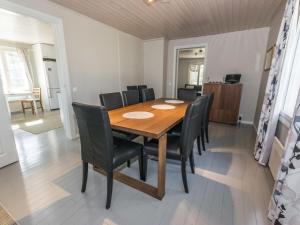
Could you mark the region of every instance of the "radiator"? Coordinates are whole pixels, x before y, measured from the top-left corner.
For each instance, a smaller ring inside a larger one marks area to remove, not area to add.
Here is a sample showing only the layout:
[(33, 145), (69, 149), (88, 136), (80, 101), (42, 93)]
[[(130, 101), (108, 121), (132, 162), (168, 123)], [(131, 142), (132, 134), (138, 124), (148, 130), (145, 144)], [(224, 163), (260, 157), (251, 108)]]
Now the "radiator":
[(279, 168), (281, 164), (281, 159), (283, 155), (284, 149), (283, 145), (281, 143), (277, 137), (275, 137), (273, 141), (271, 154), (270, 156), (269, 163), (269, 167), (271, 171), (273, 178), (276, 179)]

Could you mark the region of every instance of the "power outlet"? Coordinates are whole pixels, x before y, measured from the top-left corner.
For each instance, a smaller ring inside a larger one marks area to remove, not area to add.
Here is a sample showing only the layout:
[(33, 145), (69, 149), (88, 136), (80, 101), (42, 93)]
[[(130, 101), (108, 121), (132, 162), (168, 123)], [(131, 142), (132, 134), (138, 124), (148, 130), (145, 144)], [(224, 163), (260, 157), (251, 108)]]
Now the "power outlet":
[(239, 116), (238, 120), (241, 121), (242, 121), (242, 115), (239, 115)]

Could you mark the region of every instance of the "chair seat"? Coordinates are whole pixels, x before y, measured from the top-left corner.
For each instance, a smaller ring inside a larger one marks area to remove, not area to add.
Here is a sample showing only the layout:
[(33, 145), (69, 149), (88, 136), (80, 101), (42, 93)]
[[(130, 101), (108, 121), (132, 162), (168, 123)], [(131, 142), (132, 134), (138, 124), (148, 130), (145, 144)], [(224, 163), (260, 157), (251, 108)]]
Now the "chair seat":
[(138, 137), (138, 135), (130, 133), (119, 131), (112, 130), (113, 136), (113, 137), (126, 140), (130, 141), (137, 137)]
[[(179, 145), (180, 141), (180, 137), (176, 135), (168, 135), (167, 140), (167, 158), (170, 159), (180, 160), (181, 158), (180, 150)], [(158, 140), (154, 139), (152, 139), (144, 144), (144, 153), (147, 155), (158, 156)]]
[(114, 138), (114, 152), (113, 163), (113, 167), (116, 168), (124, 163), (128, 160), (140, 155), (143, 147), (141, 144), (136, 143), (126, 140), (118, 138)]

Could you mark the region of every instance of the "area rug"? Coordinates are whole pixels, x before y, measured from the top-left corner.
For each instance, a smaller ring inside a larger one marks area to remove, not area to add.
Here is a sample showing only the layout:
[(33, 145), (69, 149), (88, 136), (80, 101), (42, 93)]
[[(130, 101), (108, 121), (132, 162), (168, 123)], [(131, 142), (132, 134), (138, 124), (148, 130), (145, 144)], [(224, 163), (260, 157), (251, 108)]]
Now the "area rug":
[(12, 125), (13, 129), (21, 129), (27, 132), (29, 132), (33, 134), (38, 134), (46, 132), (63, 127), (63, 125), (61, 121), (59, 113), (55, 112), (56, 113), (51, 112), (49, 113), (44, 113), (40, 115), (36, 116), (32, 116), (28, 118), (24, 118), (15, 120), (12, 120)]
[(0, 225), (17, 225), (17, 224), (14, 220), (4, 208), (0, 205)]

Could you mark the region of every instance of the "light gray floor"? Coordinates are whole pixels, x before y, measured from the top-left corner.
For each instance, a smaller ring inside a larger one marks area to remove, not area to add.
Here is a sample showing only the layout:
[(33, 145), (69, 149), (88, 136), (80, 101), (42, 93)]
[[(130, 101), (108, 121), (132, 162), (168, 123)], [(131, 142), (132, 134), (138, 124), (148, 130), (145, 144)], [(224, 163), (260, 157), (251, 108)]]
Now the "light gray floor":
[[(66, 139), (62, 129), (52, 131), (38, 135), (33, 135), (19, 130), (15, 132), (20, 158), (20, 162), (7, 167), (0, 170), (0, 201), (22, 225), (44, 225), (49, 224), (54, 225), (101, 225), (169, 225), (259, 225), (270, 224), (266, 218), (267, 208), (272, 189), (273, 182), (269, 170), (258, 165), (253, 158), (254, 133), (253, 128), (248, 126), (236, 127), (218, 124), (212, 124), (210, 128), (211, 142), (208, 146), (208, 150), (200, 157), (194, 147), (196, 170), (196, 174), (188, 173), (189, 194), (184, 193), (181, 179), (180, 166), (175, 162), (168, 163), (167, 167), (166, 194), (163, 200), (159, 201), (118, 182), (114, 182), (112, 201), (112, 206), (110, 210), (105, 210), (106, 186), (106, 178), (90, 169), (86, 193), (80, 193), (81, 177), (80, 144), (78, 140), (72, 141)], [(149, 161), (148, 174), (148, 182), (154, 184), (156, 180), (156, 161)], [(138, 177), (138, 166), (135, 162), (130, 169), (126, 168), (126, 173)]]

